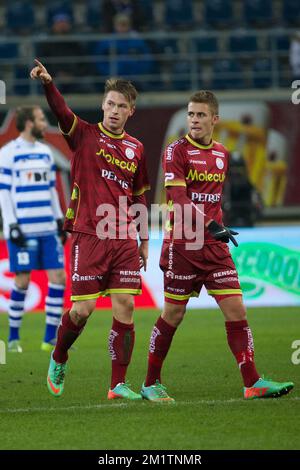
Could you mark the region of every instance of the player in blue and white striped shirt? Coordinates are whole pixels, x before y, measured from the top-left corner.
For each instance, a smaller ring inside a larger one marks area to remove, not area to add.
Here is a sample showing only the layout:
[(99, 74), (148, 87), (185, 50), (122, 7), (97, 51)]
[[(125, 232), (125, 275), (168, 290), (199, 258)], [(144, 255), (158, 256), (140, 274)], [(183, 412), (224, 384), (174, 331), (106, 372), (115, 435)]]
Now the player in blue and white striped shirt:
[(16, 125), (21, 135), (16, 139), (11, 141), (0, 149), (0, 201), (2, 213), (4, 235), (7, 240), (8, 246), (11, 272), (16, 273), (15, 285), (11, 293), (9, 309), (9, 323), (10, 329), (8, 343), (8, 351), (22, 352), (20, 341), (19, 330), (24, 312), (25, 297), (30, 281), (30, 272), (34, 269), (40, 269), (47, 270), (48, 278), (48, 294), (46, 298), (46, 327), (44, 339), (42, 345), (42, 350), (51, 350), (55, 341), (57, 328), (62, 314), (65, 278), (62, 241), (66, 240), (66, 235), (62, 228), (63, 215), (60, 206), (57, 192), (55, 186), (55, 164), (50, 148), (38, 140), (43, 138), (47, 125), (45, 116), (41, 108), (37, 106), (27, 106), (18, 109), (16, 113)]

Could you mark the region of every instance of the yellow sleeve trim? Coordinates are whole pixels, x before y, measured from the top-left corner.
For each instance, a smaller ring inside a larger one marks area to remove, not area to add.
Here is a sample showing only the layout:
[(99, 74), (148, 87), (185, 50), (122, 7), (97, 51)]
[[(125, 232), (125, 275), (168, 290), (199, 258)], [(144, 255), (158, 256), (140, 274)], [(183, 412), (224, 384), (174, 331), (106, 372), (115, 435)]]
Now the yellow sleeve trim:
[(145, 186), (139, 190), (133, 192), (133, 196), (139, 196), (143, 194), (147, 191), (151, 189), (150, 185), (146, 185), (148, 186)]
[(237, 295), (242, 295), (242, 290), (240, 289), (223, 289), (219, 290), (207, 290), (208, 294), (211, 295), (226, 295), (230, 294)]
[(172, 186), (177, 187), (175, 186), (179, 187), (178, 186), (182, 187), (186, 187), (186, 183), (183, 181), (179, 181), (173, 180), (175, 181), (169, 181), (165, 182), (165, 187)]
[(63, 135), (70, 136), (73, 132), (77, 124), (78, 120), (76, 115), (74, 113), (74, 118), (73, 123), (69, 132), (65, 133), (61, 128), (60, 123), (58, 123), (58, 126), (60, 131)]

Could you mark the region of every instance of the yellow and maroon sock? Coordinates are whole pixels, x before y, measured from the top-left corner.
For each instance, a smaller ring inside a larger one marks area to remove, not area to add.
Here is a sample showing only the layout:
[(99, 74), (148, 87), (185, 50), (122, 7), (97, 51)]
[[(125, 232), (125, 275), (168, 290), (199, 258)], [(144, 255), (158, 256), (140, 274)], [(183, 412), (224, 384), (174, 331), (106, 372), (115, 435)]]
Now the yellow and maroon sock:
[(237, 361), (243, 380), (245, 387), (251, 387), (259, 378), (255, 365), (254, 358), (254, 344), (251, 330), (246, 319), (241, 321), (229, 321), (225, 322), (228, 343), (231, 350)]
[(113, 318), (112, 328), (109, 335), (109, 351), (112, 361), (111, 391), (118, 383), (124, 383), (128, 366), (130, 362), (135, 340), (134, 324), (125, 324)]
[(61, 322), (58, 329), (56, 346), (53, 353), (53, 358), (56, 362), (61, 363), (65, 363), (68, 358), (68, 351), (80, 334), (85, 326), (86, 322), (82, 325), (78, 326), (73, 323), (70, 316), (70, 310), (67, 310), (62, 317)]
[(157, 379), (161, 384), (161, 371), (164, 360), (170, 348), (172, 340), (177, 328), (170, 325), (160, 316), (157, 321), (153, 328), (152, 333), (150, 338), (150, 342), (148, 360), (148, 369), (146, 378), (145, 382), (145, 386), (149, 386), (154, 385)]

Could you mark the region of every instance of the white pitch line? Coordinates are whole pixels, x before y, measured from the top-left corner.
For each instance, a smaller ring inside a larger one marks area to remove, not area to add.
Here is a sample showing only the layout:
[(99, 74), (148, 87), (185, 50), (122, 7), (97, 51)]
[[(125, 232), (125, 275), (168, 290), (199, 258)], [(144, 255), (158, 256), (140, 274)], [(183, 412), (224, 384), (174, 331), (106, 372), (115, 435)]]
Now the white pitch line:
[[(106, 408), (116, 408), (127, 407), (131, 402), (123, 402), (125, 403), (103, 404), (87, 405), (79, 406), (81, 405), (76, 405), (64, 407), (38, 407), (26, 408), (4, 409), (0, 409), (0, 414), (4, 414), (39, 412), (59, 412), (63, 411), (84, 410), (94, 410)], [(250, 402), (242, 398), (237, 399), (219, 400), (210, 400), (188, 401), (176, 401), (175, 405), (182, 406), (209, 405), (212, 405), (242, 403), (248, 403)], [(279, 404), (281, 401), (277, 399), (264, 399), (263, 402), (274, 403), (274, 400)], [(174, 404), (168, 404), (164, 403), (154, 404), (150, 404), (157, 406), (157, 405), (174, 407)], [(299, 401), (300, 397), (292, 397), (287, 399), (287, 401)], [(252, 403), (258, 400), (251, 400)]]

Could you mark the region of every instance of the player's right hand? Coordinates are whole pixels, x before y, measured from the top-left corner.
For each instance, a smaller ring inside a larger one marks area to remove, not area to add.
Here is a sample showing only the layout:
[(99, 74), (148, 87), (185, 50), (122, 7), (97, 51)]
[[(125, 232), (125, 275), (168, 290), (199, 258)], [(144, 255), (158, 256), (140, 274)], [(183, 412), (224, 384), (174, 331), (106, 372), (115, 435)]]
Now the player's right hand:
[(52, 81), (52, 77), (51, 76), (48, 72), (45, 66), (40, 62), (36, 59), (35, 58), (35, 63), (36, 63), (35, 67), (31, 70), (30, 75), (31, 79), (35, 79), (39, 78), (42, 82), (44, 84), (50, 83)]
[(233, 235), (238, 235), (238, 232), (232, 230), (217, 223), (216, 221), (212, 220), (207, 227), (209, 232), (215, 240), (221, 241), (227, 243), (231, 240), (233, 244), (237, 247), (238, 245), (237, 241)]
[(20, 228), (20, 226), (16, 223), (9, 225), (10, 230), (10, 234), (9, 237), (10, 241), (14, 243), (18, 246), (20, 247), (24, 247), (26, 244), (26, 240), (23, 233)]

